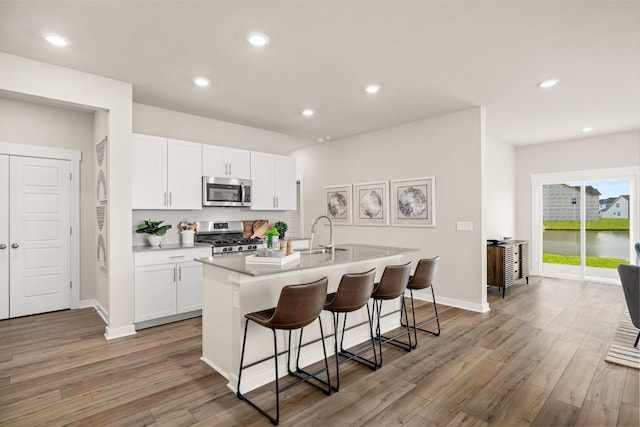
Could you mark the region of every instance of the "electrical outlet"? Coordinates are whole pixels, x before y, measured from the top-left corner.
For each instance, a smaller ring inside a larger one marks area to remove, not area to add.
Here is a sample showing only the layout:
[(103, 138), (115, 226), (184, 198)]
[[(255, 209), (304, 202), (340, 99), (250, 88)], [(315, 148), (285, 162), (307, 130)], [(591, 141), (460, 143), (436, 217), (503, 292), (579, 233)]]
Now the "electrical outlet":
[(473, 222), (467, 221), (458, 221), (456, 225), (457, 225), (457, 230), (460, 231), (473, 231)]
[(233, 291), (232, 294), (232, 307), (238, 309), (239, 307), (239, 295), (237, 291)]

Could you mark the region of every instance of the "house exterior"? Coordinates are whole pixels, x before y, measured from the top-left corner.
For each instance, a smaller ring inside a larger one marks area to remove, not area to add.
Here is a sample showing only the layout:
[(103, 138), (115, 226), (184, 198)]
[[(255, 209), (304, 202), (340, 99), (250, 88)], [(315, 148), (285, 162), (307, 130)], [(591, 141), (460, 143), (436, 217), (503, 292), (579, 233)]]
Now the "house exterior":
[(604, 199), (600, 199), (599, 206), (600, 204), (599, 208), (600, 212), (601, 212), (606, 209), (609, 205), (615, 201), (617, 197), (611, 197)]
[[(543, 221), (580, 221), (580, 186), (572, 186), (565, 184), (543, 185)], [(586, 200), (586, 220), (599, 220), (599, 200), (600, 192), (592, 186), (585, 186)]]
[(606, 200), (614, 199), (600, 212), (601, 218), (620, 218), (629, 219), (629, 195), (622, 195), (615, 198), (610, 198)]

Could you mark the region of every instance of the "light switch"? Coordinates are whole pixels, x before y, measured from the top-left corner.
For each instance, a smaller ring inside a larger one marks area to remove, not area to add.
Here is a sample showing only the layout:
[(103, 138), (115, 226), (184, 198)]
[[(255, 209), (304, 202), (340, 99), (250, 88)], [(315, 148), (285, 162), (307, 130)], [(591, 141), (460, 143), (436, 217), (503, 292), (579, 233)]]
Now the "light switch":
[(473, 231), (473, 222), (467, 221), (458, 221), (457, 224), (457, 230), (460, 231)]

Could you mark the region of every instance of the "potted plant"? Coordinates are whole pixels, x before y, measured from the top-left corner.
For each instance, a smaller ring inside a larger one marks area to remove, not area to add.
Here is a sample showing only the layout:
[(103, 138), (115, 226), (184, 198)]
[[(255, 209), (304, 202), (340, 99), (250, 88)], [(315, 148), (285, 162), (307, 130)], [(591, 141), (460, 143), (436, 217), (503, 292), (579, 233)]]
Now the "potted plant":
[(288, 229), (288, 227), (287, 223), (280, 221), (279, 221), (274, 224), (274, 228), (279, 232), (279, 237), (280, 239), (284, 239), (285, 237), (285, 233)]
[(279, 235), (278, 231), (275, 227), (266, 231), (264, 234), (267, 239), (267, 248), (270, 249), (274, 248), (274, 244), (277, 243), (277, 238)]
[(163, 236), (165, 235), (167, 230), (171, 229), (173, 227), (170, 225), (160, 225), (165, 221), (154, 221), (149, 219), (138, 225), (136, 231), (138, 233), (145, 233), (149, 234), (148, 239), (150, 246), (159, 246)]

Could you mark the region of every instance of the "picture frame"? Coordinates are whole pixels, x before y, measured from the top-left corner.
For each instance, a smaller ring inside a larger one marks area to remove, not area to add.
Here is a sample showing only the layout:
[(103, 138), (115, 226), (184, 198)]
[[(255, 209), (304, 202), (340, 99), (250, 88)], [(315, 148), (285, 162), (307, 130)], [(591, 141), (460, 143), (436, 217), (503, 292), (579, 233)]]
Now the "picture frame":
[(354, 224), (366, 226), (389, 226), (389, 185), (388, 181), (378, 181), (380, 182), (359, 183), (353, 185), (353, 193), (354, 205), (353, 209), (354, 215)]
[(390, 209), (392, 226), (403, 227), (436, 227), (436, 201), (435, 176), (425, 176), (425, 177), (391, 180), (390, 200), (392, 204)]
[(333, 220), (334, 225), (350, 225), (352, 222), (352, 185), (336, 185), (334, 186), (327, 186), (323, 187), (324, 214)]

